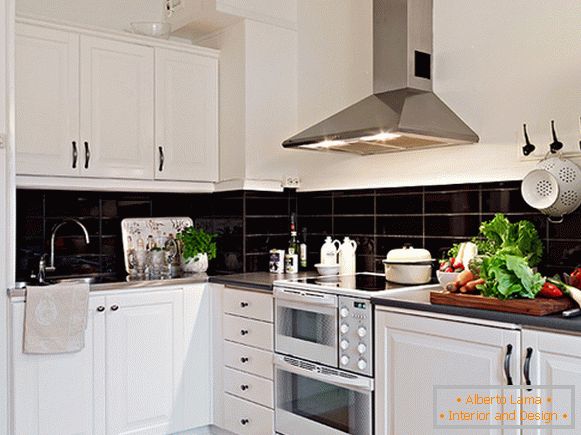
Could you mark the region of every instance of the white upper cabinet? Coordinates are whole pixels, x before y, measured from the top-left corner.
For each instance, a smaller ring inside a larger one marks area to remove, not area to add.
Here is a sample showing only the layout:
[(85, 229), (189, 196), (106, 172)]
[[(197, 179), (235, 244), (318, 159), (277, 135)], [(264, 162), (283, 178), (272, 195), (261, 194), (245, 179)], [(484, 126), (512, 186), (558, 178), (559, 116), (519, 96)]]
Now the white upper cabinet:
[[(218, 180), (218, 57), (215, 51), (198, 47), (179, 46), (169, 42), (134, 40), (130, 36), (96, 32), (26, 20), (17, 25), (16, 54), (16, 125), (17, 175), (31, 175), (84, 177), (85, 181), (95, 178), (211, 183)], [(63, 181), (64, 188), (71, 182)]]
[(156, 141), (156, 157), (155, 178), (163, 180), (192, 181), (217, 181), (218, 174), (218, 64), (215, 58), (174, 50), (158, 48), (156, 52), (156, 105), (155, 109)]
[(80, 51), (81, 69), (81, 110), (82, 174), (89, 176), (117, 178), (150, 179), (153, 175), (154, 111), (154, 57), (152, 48), (138, 45), (82, 35)]
[(16, 116), (17, 170), (18, 174), (37, 175), (78, 175), (80, 166), (79, 123), (79, 35), (69, 32), (38, 27), (19, 23), (16, 27)]
[[(376, 310), (375, 322), (376, 326), (375, 346), (376, 352), (376, 399), (375, 404), (376, 434), (389, 435), (408, 434), (445, 434), (451, 431), (433, 429), (433, 385), (506, 385), (507, 381), (502, 362), (507, 360), (513, 384), (518, 385), (520, 381), (519, 367), (520, 347), (520, 331), (489, 327)], [(484, 435), (501, 434), (505, 435), (519, 434), (518, 430), (483, 430), (470, 429), (471, 434)], [(492, 405), (487, 411), (496, 412), (502, 410)]]

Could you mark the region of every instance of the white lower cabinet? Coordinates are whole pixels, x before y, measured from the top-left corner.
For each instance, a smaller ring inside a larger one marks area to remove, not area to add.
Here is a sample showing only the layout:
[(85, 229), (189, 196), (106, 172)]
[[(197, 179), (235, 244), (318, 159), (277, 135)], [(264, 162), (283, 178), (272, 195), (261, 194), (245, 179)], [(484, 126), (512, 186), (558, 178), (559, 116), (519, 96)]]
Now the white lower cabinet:
[[(377, 309), (375, 318), (376, 330), (376, 393), (375, 408), (376, 434), (398, 435), (403, 434), (448, 434), (450, 430), (434, 430), (433, 409), (433, 385), (506, 385), (507, 381), (503, 368), (508, 346), (511, 346), (510, 373), (514, 384), (520, 384), (519, 358), (520, 354), (520, 331), (464, 323), (390, 312)], [(519, 430), (482, 430), (470, 429), (470, 434), (518, 434)], [(496, 412), (502, 410), (491, 407), (489, 411)]]
[[(581, 418), (581, 336), (530, 330), (522, 330), (522, 348), (523, 372), (528, 358), (529, 362), (528, 377), (532, 385), (547, 385), (564, 386), (571, 385), (575, 386), (575, 413), (567, 412), (568, 416), (566, 420), (561, 419), (555, 424), (570, 424), (569, 418), (574, 414), (577, 418)], [(580, 434), (581, 425), (577, 420), (575, 429), (545, 429), (523, 430), (523, 434), (530, 435), (536, 434), (547, 435), (551, 434), (566, 435)], [(552, 390), (554, 408), (543, 404), (543, 408), (529, 409), (534, 412), (543, 411), (558, 411), (559, 418), (563, 415), (560, 407), (565, 401), (561, 402), (559, 395), (564, 394), (570, 395), (569, 391)]]
[(22, 352), (25, 302), (12, 303), (13, 365), (14, 374), (13, 419), (13, 435), (134, 434), (168, 434), (211, 424), (211, 394), (210, 301), (205, 283), (178, 288), (132, 291), (108, 291), (106, 296), (90, 296), (89, 321), (84, 349), (77, 353), (54, 355), (29, 355)]

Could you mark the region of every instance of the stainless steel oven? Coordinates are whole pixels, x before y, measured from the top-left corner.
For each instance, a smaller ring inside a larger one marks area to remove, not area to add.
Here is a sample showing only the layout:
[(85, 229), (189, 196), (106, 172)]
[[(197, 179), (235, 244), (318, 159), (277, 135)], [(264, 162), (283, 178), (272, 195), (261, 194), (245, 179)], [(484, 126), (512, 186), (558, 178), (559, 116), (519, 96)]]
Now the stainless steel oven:
[(276, 428), (277, 432), (286, 435), (323, 435), (343, 434), (368, 435), (373, 433), (373, 396), (374, 382), (372, 378), (351, 373), (282, 355), (275, 355), (275, 385), (276, 397), (275, 408)]
[(338, 367), (338, 297), (334, 294), (319, 293), (295, 289), (274, 287), (275, 303), (275, 347), (276, 353), (290, 355), (303, 359), (335, 367)]

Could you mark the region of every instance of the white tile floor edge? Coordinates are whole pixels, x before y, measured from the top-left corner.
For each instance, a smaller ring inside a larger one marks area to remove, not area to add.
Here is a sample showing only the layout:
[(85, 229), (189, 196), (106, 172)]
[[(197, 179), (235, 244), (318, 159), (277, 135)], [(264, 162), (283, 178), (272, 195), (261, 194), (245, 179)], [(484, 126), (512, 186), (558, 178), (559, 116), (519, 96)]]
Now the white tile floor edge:
[(174, 434), (172, 435), (231, 435), (232, 432), (227, 431), (216, 426), (206, 426)]

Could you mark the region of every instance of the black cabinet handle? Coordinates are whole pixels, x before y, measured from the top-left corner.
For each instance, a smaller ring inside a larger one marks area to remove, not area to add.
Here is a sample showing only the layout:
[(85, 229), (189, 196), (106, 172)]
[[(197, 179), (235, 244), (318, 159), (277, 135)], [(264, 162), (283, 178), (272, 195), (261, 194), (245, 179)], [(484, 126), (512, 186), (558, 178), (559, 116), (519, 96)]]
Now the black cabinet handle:
[(249, 422), (249, 420), (247, 419), (241, 419), (240, 422), (242, 425), (247, 425)]
[(240, 359), (241, 363), (246, 363), (250, 360), (246, 357), (241, 357)]
[(84, 168), (87, 169), (89, 168), (89, 164), (91, 155), (89, 147), (89, 143), (86, 141), (84, 142), (85, 152), (85, 163)]
[(113, 311), (117, 311), (119, 308), (119, 306), (117, 305), (113, 305), (112, 307), (111, 305), (111, 310)]
[(105, 309), (105, 307), (103, 306), (98, 306), (96, 310), (99, 312), (103, 312)]
[(241, 385), (240, 387), (242, 391), (244, 391), (248, 390), (249, 386), (247, 385)]
[(246, 302), (241, 302), (240, 304), (241, 308), (245, 308), (248, 307), (249, 304)]
[(511, 344), (507, 344), (506, 352), (504, 360), (504, 370), (507, 382), (507, 385), (513, 385), (513, 383), (512, 378), (510, 372), (510, 364), (513, 346)]
[(241, 330), (240, 332), (242, 336), (246, 335), (250, 332), (247, 330)]
[(159, 156), (160, 160), (159, 167), (159, 172), (162, 172), (164, 167), (164, 162), (165, 158), (164, 156), (163, 147), (161, 146), (158, 147), (159, 151)]
[(78, 158), (78, 152), (77, 145), (76, 141), (72, 141), (73, 154), (72, 152), (73, 159), (72, 168), (76, 170)]
[[(531, 385), (530, 374), (530, 368), (531, 358), (533, 353), (533, 349), (529, 347), (527, 351), (524, 364), (523, 371), (524, 376), (526, 385)], [(531, 391), (533, 389), (527, 389), (527, 391)]]

